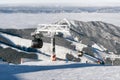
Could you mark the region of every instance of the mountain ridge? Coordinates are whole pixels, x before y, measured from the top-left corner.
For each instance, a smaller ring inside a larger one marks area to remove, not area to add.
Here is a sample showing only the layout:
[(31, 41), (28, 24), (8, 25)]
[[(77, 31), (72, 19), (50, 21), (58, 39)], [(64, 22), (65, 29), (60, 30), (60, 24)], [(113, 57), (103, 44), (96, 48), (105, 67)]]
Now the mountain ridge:
[[(105, 47), (109, 50), (115, 53), (120, 51), (119, 50), (119, 49), (116, 50), (115, 48), (119, 48), (118, 45), (120, 46), (120, 35), (119, 37), (120, 33), (120, 27), (115, 26), (111, 24), (100, 21), (93, 21), (85, 22), (73, 20), (67, 20), (69, 21), (63, 20), (62, 20), (57, 23), (59, 24), (69, 24), (70, 26), (70, 28), (75, 29), (73, 30), (80, 33), (84, 35), (79, 35), (78, 33), (74, 33), (73, 31), (70, 31), (74, 34), (72, 35), (79, 38), (79, 41), (83, 41), (87, 39), (86, 43), (87, 42), (91, 42), (91, 41), (95, 43), (99, 43), (100, 44), (105, 46), (103, 47)], [(87, 43), (87, 45), (90, 45), (90, 43)]]
[(62, 7), (60, 6), (56, 7), (52, 6), (54, 7), (42, 6), (32, 6), (34, 7), (28, 6), (0, 6), (0, 13), (79, 13), (83, 12), (92, 13), (94, 12), (99, 13), (120, 13), (120, 7), (69, 7), (71, 6), (66, 7)]

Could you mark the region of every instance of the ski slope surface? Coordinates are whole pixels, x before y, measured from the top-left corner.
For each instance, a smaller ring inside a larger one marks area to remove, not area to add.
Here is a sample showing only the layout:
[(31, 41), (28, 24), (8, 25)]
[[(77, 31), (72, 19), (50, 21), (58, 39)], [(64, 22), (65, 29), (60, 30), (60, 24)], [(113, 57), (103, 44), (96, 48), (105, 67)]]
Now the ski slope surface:
[(120, 80), (120, 67), (118, 66), (101, 66), (96, 64), (92, 64), (76, 63), (70, 62), (66, 63), (63, 61), (58, 61), (54, 62), (48, 61), (40, 61), (38, 62), (28, 62), (20, 65), (16, 65), (0, 64), (0, 80)]

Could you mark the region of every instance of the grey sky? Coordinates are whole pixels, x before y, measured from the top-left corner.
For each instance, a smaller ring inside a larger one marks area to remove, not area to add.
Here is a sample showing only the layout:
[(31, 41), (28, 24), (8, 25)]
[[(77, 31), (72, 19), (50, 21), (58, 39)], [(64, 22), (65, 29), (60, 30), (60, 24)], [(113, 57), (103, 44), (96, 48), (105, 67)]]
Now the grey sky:
[(35, 3), (40, 4), (57, 4), (62, 5), (60, 4), (64, 5), (62, 4), (66, 5), (70, 5), (83, 6), (120, 6), (120, 0), (0, 0), (0, 4), (30, 4), (34, 3), (35, 5)]

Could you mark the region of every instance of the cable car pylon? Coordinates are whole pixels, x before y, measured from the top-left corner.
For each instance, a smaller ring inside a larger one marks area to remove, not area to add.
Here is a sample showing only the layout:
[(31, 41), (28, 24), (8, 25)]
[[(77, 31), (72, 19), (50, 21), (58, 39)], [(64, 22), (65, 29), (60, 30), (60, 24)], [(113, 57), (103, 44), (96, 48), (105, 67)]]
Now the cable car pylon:
[[(68, 25), (64, 25), (52, 24), (40, 24), (38, 25), (39, 27), (38, 26), (34, 33), (31, 34), (34, 35), (38, 35), (42, 33), (48, 33), (50, 34), (51, 40), (51, 59), (52, 61), (56, 61), (56, 52), (55, 48), (56, 50), (55, 45), (55, 37), (56, 33), (60, 32), (63, 33), (68, 33), (69, 31), (69, 26)], [(44, 35), (45, 34), (43, 34), (43, 35)]]

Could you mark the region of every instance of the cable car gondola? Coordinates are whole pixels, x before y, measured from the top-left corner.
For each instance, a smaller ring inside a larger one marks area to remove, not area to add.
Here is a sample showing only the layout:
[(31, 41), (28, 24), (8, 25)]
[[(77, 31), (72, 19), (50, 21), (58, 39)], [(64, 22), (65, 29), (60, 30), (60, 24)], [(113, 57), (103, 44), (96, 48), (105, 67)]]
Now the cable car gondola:
[(31, 47), (34, 48), (42, 48), (43, 44), (43, 40), (41, 39), (42, 35), (40, 34), (34, 34), (36, 35), (31, 35), (35, 38), (32, 40), (32, 44)]
[(35, 48), (42, 48), (43, 44), (43, 43), (42, 39), (38, 38), (39, 39), (33, 39), (32, 42), (32, 46), (30, 47)]

